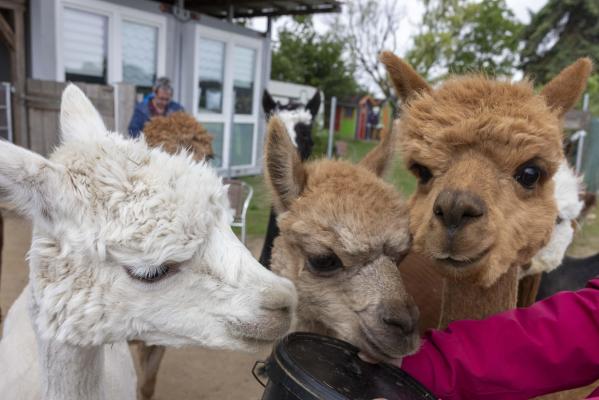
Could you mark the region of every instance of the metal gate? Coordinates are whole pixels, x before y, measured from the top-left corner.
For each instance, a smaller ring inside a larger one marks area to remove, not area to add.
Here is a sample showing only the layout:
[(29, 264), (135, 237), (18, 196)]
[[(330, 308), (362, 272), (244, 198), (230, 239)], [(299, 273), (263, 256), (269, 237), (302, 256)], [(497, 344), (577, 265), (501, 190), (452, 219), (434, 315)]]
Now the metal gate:
[(0, 82), (0, 137), (1, 137), (13, 143), (12, 109), (11, 108), (11, 93), (12, 87), (9, 82)]

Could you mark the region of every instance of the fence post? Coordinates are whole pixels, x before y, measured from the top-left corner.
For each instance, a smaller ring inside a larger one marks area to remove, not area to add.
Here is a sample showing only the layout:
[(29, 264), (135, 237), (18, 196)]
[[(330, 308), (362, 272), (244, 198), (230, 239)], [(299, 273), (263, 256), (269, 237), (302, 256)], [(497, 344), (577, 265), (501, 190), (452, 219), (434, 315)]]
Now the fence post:
[(334, 95), (331, 100), (331, 105), (329, 125), (328, 145), (327, 148), (327, 158), (331, 160), (333, 153), (333, 144), (334, 130), (336, 113), (336, 109), (337, 99)]

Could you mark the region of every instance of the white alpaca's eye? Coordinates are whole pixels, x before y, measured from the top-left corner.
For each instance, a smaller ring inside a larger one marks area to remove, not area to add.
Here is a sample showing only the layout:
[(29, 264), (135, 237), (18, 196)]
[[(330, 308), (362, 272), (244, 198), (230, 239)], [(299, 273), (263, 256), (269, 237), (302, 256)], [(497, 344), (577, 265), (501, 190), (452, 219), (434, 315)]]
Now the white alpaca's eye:
[(124, 267), (130, 277), (134, 279), (149, 283), (153, 283), (158, 281), (170, 274), (171, 270), (169, 265), (164, 264), (157, 266), (132, 266)]

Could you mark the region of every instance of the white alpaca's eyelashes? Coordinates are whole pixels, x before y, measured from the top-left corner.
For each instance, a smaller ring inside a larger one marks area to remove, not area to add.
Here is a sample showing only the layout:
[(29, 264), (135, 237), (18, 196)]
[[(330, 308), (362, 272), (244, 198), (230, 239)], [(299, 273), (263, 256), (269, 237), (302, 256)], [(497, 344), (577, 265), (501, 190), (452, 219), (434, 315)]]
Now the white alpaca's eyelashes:
[(125, 269), (130, 277), (137, 280), (148, 283), (152, 283), (157, 282), (174, 273), (177, 269), (177, 265), (171, 264), (163, 264), (155, 266), (126, 266)]

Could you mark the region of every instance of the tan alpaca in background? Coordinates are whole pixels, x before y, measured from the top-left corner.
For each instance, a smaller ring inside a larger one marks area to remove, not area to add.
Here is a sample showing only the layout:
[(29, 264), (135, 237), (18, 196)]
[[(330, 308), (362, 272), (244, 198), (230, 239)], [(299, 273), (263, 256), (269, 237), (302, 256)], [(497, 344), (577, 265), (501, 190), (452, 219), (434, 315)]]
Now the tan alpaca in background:
[(143, 132), (146, 141), (150, 147), (160, 147), (165, 151), (171, 154), (175, 154), (183, 149), (187, 150), (194, 158), (197, 161), (208, 159), (212, 159), (214, 155), (212, 147), (213, 138), (201, 123), (197, 121), (195, 117), (182, 111), (171, 114), (167, 116), (157, 116), (148, 121), (144, 127)]
[(381, 60), (385, 64), (402, 102), (402, 112), (399, 124), (401, 149), (404, 162), (419, 180), (417, 191), (411, 198), (410, 225), (415, 251), (432, 258), (436, 268), (445, 278), (440, 326), (444, 327), (452, 320), (483, 317), (516, 306), (518, 268), (530, 263), (531, 259), (548, 241), (557, 217), (552, 178), (564, 156), (562, 150), (562, 117), (577, 101), (584, 89), (591, 70), (591, 60), (581, 59), (563, 71), (536, 95), (529, 80), (517, 83), (494, 80), (478, 75), (451, 78), (435, 89), (431, 88), (410, 66), (391, 53), (383, 53)]
[(404, 288), (398, 266), (409, 249), (408, 211), (398, 192), (380, 178), (394, 155), (394, 135), (389, 135), (357, 165), (338, 160), (319, 160), (302, 163), (281, 121), (274, 116), (269, 123), (265, 149), (265, 166), (266, 180), (271, 186), (275, 206), (278, 212), (280, 235), (274, 242), (271, 269), (294, 282), (299, 296), (297, 329), (329, 335), (348, 341), (379, 359), (398, 357), (414, 351), (418, 343), (418, 311), (411, 297)]
[[(212, 159), (214, 155), (212, 145), (213, 138), (201, 123), (191, 115), (182, 111), (173, 113), (167, 116), (157, 116), (148, 121), (143, 129), (144, 139), (150, 147), (158, 147), (171, 154), (176, 154), (185, 149), (197, 161)], [(137, 348), (137, 357), (140, 373), (138, 381), (138, 392), (142, 400), (149, 400), (154, 396), (158, 371), (166, 349), (164, 346), (150, 346), (142, 342), (136, 342)]]

